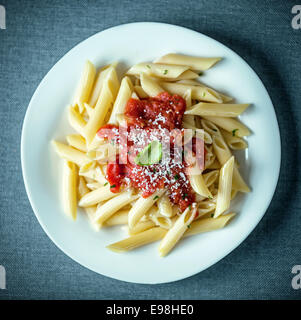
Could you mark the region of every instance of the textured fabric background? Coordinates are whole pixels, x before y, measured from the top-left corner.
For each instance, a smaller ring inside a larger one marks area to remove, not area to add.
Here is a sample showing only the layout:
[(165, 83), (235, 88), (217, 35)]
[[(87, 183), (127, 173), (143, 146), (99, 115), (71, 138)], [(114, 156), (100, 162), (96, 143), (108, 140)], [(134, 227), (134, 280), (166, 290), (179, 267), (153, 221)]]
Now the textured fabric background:
[[(293, 290), (291, 286), (291, 270), (294, 265), (301, 264), (301, 175), (299, 167), (300, 158), (301, 108), (301, 30), (294, 30), (291, 26), (291, 8), (298, 1), (228, 0), (184, 0), (120, 1), (112, 0), (66, 1), (50, 0), (28, 1), (0, 0), (0, 4), (5, 5), (7, 14), (7, 30), (0, 30), (0, 121), (1, 125), (0, 144), (0, 265), (5, 266), (7, 274), (7, 290), (0, 290), (0, 298), (21, 299), (228, 299), (301, 299), (301, 290)], [(190, 28), (208, 35), (230, 47), (245, 59), (262, 79), (274, 103), (280, 127), (283, 153), (280, 178), (274, 198), (264, 218), (245, 242), (220, 262), (203, 272), (185, 280), (163, 285), (144, 285), (130, 284), (110, 279), (89, 271), (71, 260), (54, 245), (43, 231), (34, 215), (26, 195), (21, 172), (20, 155), (20, 140), (22, 123), (30, 99), (39, 83), (53, 64), (75, 45), (90, 36), (109, 27), (134, 21), (154, 21), (170, 23)]]

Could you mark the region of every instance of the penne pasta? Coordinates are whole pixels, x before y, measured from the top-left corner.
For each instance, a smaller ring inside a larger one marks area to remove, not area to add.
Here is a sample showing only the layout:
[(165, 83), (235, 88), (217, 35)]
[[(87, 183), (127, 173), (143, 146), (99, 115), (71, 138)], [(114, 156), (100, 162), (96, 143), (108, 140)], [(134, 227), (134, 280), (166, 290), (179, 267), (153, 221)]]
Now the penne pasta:
[(206, 199), (198, 203), (198, 206), (197, 215), (195, 219), (198, 219), (209, 213), (214, 211), (216, 207), (216, 203), (212, 200), (210, 200)]
[(98, 130), (104, 122), (105, 117), (113, 103), (115, 96), (119, 86), (116, 72), (114, 68), (111, 68), (108, 72), (107, 78), (106, 78), (102, 87), (100, 95), (98, 100), (94, 109), (93, 117), (89, 119), (88, 123), (86, 125), (83, 130), (84, 135), (88, 144), (92, 142)]
[(103, 226), (109, 226), (122, 225), (126, 225), (128, 221), (128, 214), (129, 210), (125, 209), (121, 210), (120, 210), (112, 215), (111, 217), (104, 222)]
[(169, 218), (173, 216), (173, 211), (172, 206), (169, 199), (167, 195), (164, 195), (160, 198), (159, 198), (157, 202), (158, 206), (159, 212), (162, 216), (167, 217)]
[(129, 77), (124, 77), (121, 82), (121, 83), (118, 94), (115, 101), (111, 115), (109, 121), (109, 123), (114, 124), (118, 124), (118, 121), (116, 115), (123, 114), (126, 105), (128, 100), (131, 98), (133, 91), (133, 86)]
[(83, 103), (88, 101), (94, 81), (96, 73), (96, 71), (95, 67), (92, 62), (88, 61), (86, 61), (81, 77), (79, 84), (77, 88), (73, 102), (73, 104), (78, 104)]
[(108, 183), (100, 167), (101, 166), (96, 165), (96, 161), (95, 163), (94, 161), (80, 167), (79, 171), (79, 175), (85, 177), (86, 179), (90, 179), (93, 180), (89, 183), (98, 182), (103, 185), (107, 185)]
[[(192, 89), (190, 88), (189, 87), (183, 95), (184, 100), (185, 98), (186, 104), (186, 108), (188, 108), (192, 106)], [(195, 121), (194, 116), (183, 116), (183, 120), (185, 123), (185, 120), (193, 126), (194, 124), (195, 126)]]
[(160, 190), (156, 192), (151, 196), (147, 198), (140, 197), (134, 204), (130, 211), (129, 210), (128, 224), (130, 229), (132, 229), (138, 222), (142, 217), (156, 202), (162, 195), (164, 192), (164, 190)]
[(190, 67), (186, 66), (176, 65), (170, 65), (150, 63), (139, 63), (130, 68), (127, 72), (127, 74), (132, 75), (138, 75), (144, 73), (153, 76), (161, 78), (168, 78), (172, 79), (177, 78), (186, 71), (188, 71)]
[(185, 55), (177, 54), (168, 54), (161, 57), (154, 62), (159, 63), (172, 64), (188, 66), (193, 70), (202, 71), (204, 71), (210, 68), (214, 65), (219, 61), (222, 59), (220, 58), (204, 58)]
[(241, 138), (236, 136), (235, 130), (231, 133), (222, 129), (221, 128), (221, 132), (228, 146), (233, 150), (237, 150), (246, 149), (248, 146), (247, 142)]
[(112, 66), (114, 67), (114, 64), (110, 65), (108, 65), (100, 69), (94, 83), (92, 91), (88, 104), (93, 108), (94, 108), (96, 104), (100, 94), (104, 81), (109, 71), (109, 67)]
[(218, 192), (217, 196), (215, 213), (214, 214), (214, 218), (217, 218), (219, 216), (228, 209), (230, 205), (231, 195), (232, 185), (232, 181), (234, 165), (234, 156), (232, 156), (222, 167), (220, 171), (219, 180)]
[(143, 90), (148, 96), (152, 97), (156, 96), (160, 93), (164, 91), (162, 87), (155, 81), (150, 77), (143, 73), (141, 75), (141, 86)]
[(70, 106), (68, 110), (68, 117), (69, 123), (74, 130), (81, 134), (83, 130), (86, 125), (86, 122), (76, 108)]
[(72, 135), (67, 135), (66, 138), (67, 141), (70, 146), (75, 148), (79, 150), (80, 151), (85, 152), (83, 153), (87, 152), (86, 143), (85, 139), (80, 135), (76, 134), (70, 134)]
[(181, 215), (176, 221), (172, 227), (166, 234), (160, 244), (159, 248), (159, 252), (160, 256), (166, 256), (181, 238), (187, 229), (187, 226), (189, 226), (193, 220), (196, 214), (196, 208), (194, 208), (190, 209), (189, 206)]
[(211, 117), (205, 116), (203, 117), (223, 129), (229, 132), (235, 132), (235, 135), (239, 137), (249, 136), (250, 135), (250, 131), (247, 127), (237, 120), (232, 118), (218, 117)]
[(201, 173), (198, 175), (189, 175), (189, 179), (191, 186), (196, 193), (202, 196), (212, 198), (212, 195), (205, 183), (204, 179)]
[(213, 183), (215, 183), (219, 175), (219, 170), (213, 170), (207, 173), (203, 174), (203, 177), (205, 185), (209, 188)]
[(137, 196), (132, 194), (132, 190), (126, 190), (103, 204), (98, 207), (95, 216), (95, 222), (97, 222), (101, 225), (115, 213), (126, 205), (137, 199)]
[[(230, 209), (231, 200), (235, 198), (238, 192), (250, 192), (238, 169), (239, 165), (230, 150), (246, 149), (249, 145), (242, 137), (250, 135), (249, 129), (237, 119), (250, 104), (229, 103), (232, 98), (202, 83), (197, 80), (204, 70), (210, 68), (222, 58), (206, 58), (175, 54), (167, 54), (153, 62), (142, 62), (130, 67), (119, 83), (116, 70), (117, 62), (101, 67), (97, 73), (95, 67), (90, 61), (86, 62), (72, 102), (68, 109), (68, 122), (76, 132), (66, 136), (67, 144), (52, 140), (55, 151), (64, 161), (62, 180), (63, 184), (63, 201), (64, 211), (75, 220), (77, 215), (77, 206), (82, 207), (95, 231), (99, 231), (102, 227), (119, 226), (130, 234), (127, 238), (107, 246), (111, 251), (124, 252), (160, 240), (159, 251), (160, 256), (166, 256), (183, 237), (223, 228), (235, 215), (234, 213), (224, 214)], [(125, 128), (124, 141), (121, 128)]]
[(88, 193), (81, 198), (79, 202), (79, 206), (83, 207), (87, 207), (92, 206), (102, 201), (108, 200), (118, 195), (118, 193), (114, 193), (110, 191), (110, 186), (108, 185), (92, 191)]
[(200, 87), (183, 84), (179, 83), (161, 82), (160, 84), (164, 90), (163, 91), (165, 90), (172, 94), (177, 94), (183, 97), (184, 97), (187, 91), (187, 90), (191, 90), (191, 98), (194, 99), (198, 100), (211, 102), (220, 103), (222, 102), (222, 100), (218, 94), (213, 90), (205, 87)]
[(147, 93), (144, 91), (140, 85), (135, 85), (134, 89), (137, 94), (141, 99), (146, 98), (148, 97)]
[(236, 214), (234, 213), (228, 213), (230, 214), (219, 216), (219, 217), (215, 219), (211, 218), (200, 219), (196, 221), (195, 221), (191, 224), (190, 228), (188, 228), (184, 235), (184, 237), (195, 235), (200, 233), (207, 232), (223, 228), (234, 218)]
[(92, 161), (82, 152), (72, 147), (62, 143), (53, 140), (52, 143), (54, 147), (55, 150), (60, 157), (64, 159), (74, 163), (80, 166), (87, 164), (88, 163)]
[(107, 248), (111, 250), (119, 253), (132, 250), (139, 247), (159, 240), (162, 239), (167, 232), (168, 231), (159, 227), (155, 227), (137, 234), (131, 236), (125, 239), (107, 246)]
[[(163, 238), (166, 234), (167, 230), (159, 227), (155, 227), (135, 235), (131, 236), (128, 238), (112, 244), (106, 247), (111, 250), (119, 253), (129, 251), (137, 248), (157, 241)], [(189, 229), (188, 227), (186, 231), (182, 237), (186, 237), (190, 236), (223, 228), (235, 217), (235, 213), (229, 213), (229, 214), (221, 216), (215, 219), (212, 218), (200, 219), (191, 223)]]
[(64, 161), (63, 174), (63, 200), (64, 210), (66, 214), (70, 216), (74, 220), (76, 219), (77, 213), (77, 170), (75, 164), (69, 161)]
[(246, 104), (223, 104), (205, 103), (201, 102), (193, 106), (185, 112), (185, 114), (196, 115), (204, 117), (204, 116), (225, 117), (236, 117), (238, 116), (245, 111), (245, 109), (250, 105)]
[(217, 95), (220, 96), (221, 99), (223, 103), (227, 103), (233, 100), (233, 98), (222, 93), (199, 82), (195, 80), (189, 80), (183, 79), (185, 80), (181, 80), (177, 83), (180, 83), (190, 85), (197, 86), (206, 87), (207, 89), (214, 90)]
[[(230, 158), (232, 154), (226, 143), (221, 135), (219, 136), (215, 136), (213, 139), (213, 147), (220, 164), (224, 165)], [(249, 188), (244, 181), (240, 174), (236, 165), (234, 166), (233, 175), (233, 188), (239, 191), (244, 192), (250, 192)]]
[(129, 235), (133, 235), (138, 234), (144, 231), (155, 227), (156, 225), (153, 221), (149, 220), (145, 221), (141, 221), (136, 224), (132, 229), (129, 229)]
[[(92, 226), (95, 231), (99, 231), (100, 227), (100, 225), (94, 222), (94, 219), (96, 211), (96, 206), (92, 206), (90, 207), (85, 207), (84, 210), (86, 213)], [(86, 185), (85, 179), (83, 177), (79, 177), (78, 192), (78, 198), (80, 199), (86, 194), (90, 192), (90, 191)]]

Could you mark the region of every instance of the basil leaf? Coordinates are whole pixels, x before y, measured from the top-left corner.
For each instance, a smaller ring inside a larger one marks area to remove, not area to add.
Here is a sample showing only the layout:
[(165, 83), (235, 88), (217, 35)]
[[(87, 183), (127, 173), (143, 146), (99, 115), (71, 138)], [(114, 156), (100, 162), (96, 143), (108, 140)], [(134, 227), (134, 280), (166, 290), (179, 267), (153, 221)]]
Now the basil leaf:
[(148, 144), (134, 159), (135, 163), (141, 166), (145, 166), (154, 164), (159, 163), (159, 162), (162, 158), (162, 145), (160, 142), (155, 140)]

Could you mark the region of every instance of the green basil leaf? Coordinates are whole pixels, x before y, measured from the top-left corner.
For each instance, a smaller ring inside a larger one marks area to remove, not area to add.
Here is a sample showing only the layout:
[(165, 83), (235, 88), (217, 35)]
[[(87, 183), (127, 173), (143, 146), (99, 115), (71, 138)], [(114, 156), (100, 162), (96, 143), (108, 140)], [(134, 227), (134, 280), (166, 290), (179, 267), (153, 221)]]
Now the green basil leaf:
[(162, 158), (162, 144), (158, 141), (155, 140), (148, 144), (134, 159), (135, 163), (141, 166), (145, 166), (154, 164), (159, 163)]

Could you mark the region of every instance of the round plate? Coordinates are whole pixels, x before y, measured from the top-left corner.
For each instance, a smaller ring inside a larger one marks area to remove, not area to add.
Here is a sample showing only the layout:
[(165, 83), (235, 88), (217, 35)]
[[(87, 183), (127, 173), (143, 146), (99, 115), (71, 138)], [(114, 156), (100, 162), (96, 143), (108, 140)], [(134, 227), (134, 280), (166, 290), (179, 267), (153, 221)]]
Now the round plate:
[[(66, 54), (49, 72), (42, 81), (31, 99), (23, 124), (21, 147), (21, 157), (24, 181), (30, 202), (37, 218), (46, 233), (58, 247), (70, 257), (82, 265), (103, 275), (124, 281), (149, 284), (171, 282), (191, 276), (209, 267), (227, 255), (246, 238), (262, 218), (270, 203), (278, 181), (281, 154), (279, 130), (273, 106), (268, 94), (259, 78), (246, 62), (226, 46), (204, 35), (182, 27), (158, 23), (133, 23), (115, 27), (99, 33), (82, 42)], [(94, 232), (83, 212), (79, 213), (76, 222), (72, 222), (63, 212), (60, 200), (60, 180), (61, 161), (51, 148), (50, 139), (63, 140), (66, 134), (72, 132), (66, 118), (66, 106), (70, 103), (85, 60), (89, 59), (97, 66), (102, 66), (115, 61), (120, 61), (119, 71), (123, 71), (132, 65), (144, 61), (151, 61), (158, 57), (172, 52), (198, 56), (223, 57), (222, 61), (204, 74), (201, 79), (208, 85), (236, 98), (237, 102), (253, 103), (240, 119), (252, 130), (252, 135), (247, 139), (249, 146), (248, 150), (237, 155), (241, 162), (240, 170), (253, 191), (248, 194), (239, 194), (231, 208), (239, 214), (226, 228), (219, 230), (187, 238), (180, 242), (166, 258), (160, 258), (157, 253), (158, 243), (154, 243), (127, 253), (119, 254), (109, 251), (105, 246), (126, 237), (126, 232), (119, 227), (108, 228)]]

